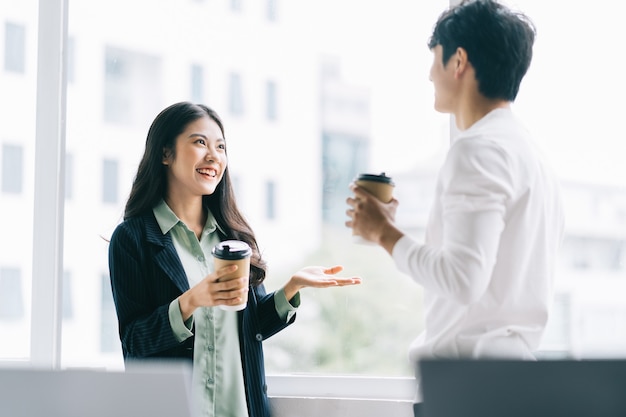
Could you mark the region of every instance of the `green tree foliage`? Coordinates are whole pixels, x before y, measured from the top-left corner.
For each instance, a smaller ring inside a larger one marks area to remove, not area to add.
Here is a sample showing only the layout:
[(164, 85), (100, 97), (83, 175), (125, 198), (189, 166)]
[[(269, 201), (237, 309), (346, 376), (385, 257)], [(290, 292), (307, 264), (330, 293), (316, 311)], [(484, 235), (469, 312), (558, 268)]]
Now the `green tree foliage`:
[(342, 276), (359, 276), (364, 280), (361, 285), (347, 287), (323, 289), (304, 289), (301, 294), (302, 302), (294, 325), (265, 342), (267, 373), (311, 373), (392, 376), (411, 376), (413, 372), (407, 354), (409, 344), (423, 328), (421, 287), (406, 276), (398, 272), (389, 255), (380, 247), (353, 243), (348, 230), (344, 228), (326, 228), (324, 240), (324, 245), (310, 255), (299, 265), (282, 266), (280, 271), (270, 270), (267, 286), (273, 289), (272, 278), (278, 282), (287, 274), (304, 265), (344, 265)]

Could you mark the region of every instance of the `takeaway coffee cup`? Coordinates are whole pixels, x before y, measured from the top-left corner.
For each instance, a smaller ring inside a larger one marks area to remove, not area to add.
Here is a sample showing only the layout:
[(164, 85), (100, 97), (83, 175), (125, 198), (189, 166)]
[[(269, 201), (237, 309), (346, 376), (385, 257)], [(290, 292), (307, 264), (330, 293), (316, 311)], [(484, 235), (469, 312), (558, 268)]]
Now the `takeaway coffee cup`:
[[(248, 280), (250, 271), (250, 257), (252, 252), (250, 247), (246, 242), (235, 240), (227, 240), (219, 243), (211, 250), (214, 258), (214, 266), (216, 270), (228, 265), (234, 264), (238, 264), (238, 269), (232, 273), (221, 277), (219, 280), (224, 281), (244, 277)], [(243, 300), (241, 304), (232, 306), (220, 305), (223, 310), (232, 311), (236, 311), (244, 309), (247, 304), (247, 291), (243, 296)]]
[[(391, 178), (386, 175), (384, 171), (380, 174), (360, 173), (354, 180), (355, 184), (369, 192), (381, 201), (387, 203), (391, 201), (393, 197), (393, 192), (395, 185)], [(359, 236), (353, 236), (354, 243), (373, 244)]]
[(363, 188), (375, 196), (381, 201), (387, 203), (391, 201), (393, 197), (393, 191), (395, 185), (390, 177), (386, 176), (385, 171), (380, 174), (374, 174), (362, 173), (357, 176), (354, 181), (358, 186)]

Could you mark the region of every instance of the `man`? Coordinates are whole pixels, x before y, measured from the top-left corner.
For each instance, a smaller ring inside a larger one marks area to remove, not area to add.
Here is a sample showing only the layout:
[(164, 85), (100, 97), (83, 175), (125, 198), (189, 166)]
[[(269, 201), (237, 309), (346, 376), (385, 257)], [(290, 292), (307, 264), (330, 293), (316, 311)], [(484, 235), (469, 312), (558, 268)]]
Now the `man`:
[(383, 204), (357, 185), (350, 184), (355, 196), (347, 199), (348, 208), (346, 226), (353, 229), (353, 233), (379, 245), (391, 255), (398, 269), (409, 275), (424, 288), (425, 330), (410, 347), (410, 358), (416, 363), (422, 358), (494, 358), (533, 359), (544, 331), (552, 298), (553, 279), (557, 253), (563, 235), (563, 215), (558, 182), (535, 148), (530, 134), (512, 113), (510, 106), (515, 99), (522, 79), (530, 65), (535, 34), (534, 26), (526, 17), (490, 0), (471, 0), (452, 7), (439, 17), (428, 44), (434, 55), (430, 76), (435, 92), (435, 110), (452, 114), (460, 133), (453, 139), (437, 179), (436, 196), (427, 226), (425, 242), (421, 243), (402, 232), (394, 222), (398, 200)]

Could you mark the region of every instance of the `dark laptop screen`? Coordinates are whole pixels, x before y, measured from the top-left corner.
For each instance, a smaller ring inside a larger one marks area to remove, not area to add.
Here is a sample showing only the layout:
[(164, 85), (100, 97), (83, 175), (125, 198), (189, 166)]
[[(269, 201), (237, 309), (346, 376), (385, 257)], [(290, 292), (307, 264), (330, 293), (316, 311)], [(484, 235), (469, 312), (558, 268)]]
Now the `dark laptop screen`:
[(423, 399), (423, 417), (615, 417), (626, 417), (626, 359), (610, 360), (551, 360), (529, 361), (497, 360), (425, 360), (419, 363), (421, 378), (420, 387)]

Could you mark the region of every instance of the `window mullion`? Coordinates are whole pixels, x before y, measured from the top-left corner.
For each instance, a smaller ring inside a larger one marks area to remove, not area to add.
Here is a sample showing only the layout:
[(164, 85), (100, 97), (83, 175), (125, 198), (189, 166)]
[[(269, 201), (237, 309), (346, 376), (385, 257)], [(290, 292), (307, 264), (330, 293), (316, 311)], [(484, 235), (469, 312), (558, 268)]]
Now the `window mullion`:
[(36, 116), (33, 246), (31, 328), (31, 361), (34, 366), (60, 368), (61, 322), (61, 291), (63, 266), (64, 176), (66, 101), (66, 60), (68, 0), (39, 0), (37, 73), (37, 93)]

